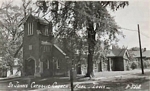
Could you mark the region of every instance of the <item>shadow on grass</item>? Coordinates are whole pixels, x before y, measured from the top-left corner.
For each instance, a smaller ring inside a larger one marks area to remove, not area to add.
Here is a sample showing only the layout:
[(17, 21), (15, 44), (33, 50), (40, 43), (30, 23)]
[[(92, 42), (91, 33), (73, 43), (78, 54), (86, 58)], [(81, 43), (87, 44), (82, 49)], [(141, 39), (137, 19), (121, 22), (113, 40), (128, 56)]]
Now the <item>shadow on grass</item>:
[[(95, 84), (93, 83), (81, 84), (79, 85), (79, 87), (80, 85), (79, 89), (77, 85), (77, 89), (76, 91), (125, 91), (128, 84), (141, 84), (145, 82), (150, 81), (150, 80), (143, 78), (131, 78), (129, 79), (125, 79), (110, 81), (101, 81), (103, 82), (100, 81)], [(87, 87), (83, 89), (84, 88), (80, 88), (81, 86)], [(139, 90), (142, 91), (142, 90), (143, 89)]]
[(133, 74), (133, 75), (142, 76), (150, 76), (150, 72), (145, 72), (144, 74), (140, 73)]
[[(124, 91), (126, 86), (127, 86), (127, 84), (135, 83), (136, 84), (141, 84), (147, 81), (149, 81), (148, 79), (142, 78), (126, 78), (128, 79), (112, 80), (105, 81), (97, 80), (95, 85), (95, 83), (88, 83), (80, 84), (79, 86), (75, 85), (74, 84), (74, 88), (78, 91)], [(61, 85), (70, 84), (70, 78), (68, 77), (51, 77), (45, 78), (37, 77), (39, 78), (32, 77), (28, 79), (29, 78), (25, 77), (23, 78), (15, 79), (10, 82), (20, 81), (18, 82), (21, 84), (27, 84), (30, 79), (30, 83), (35, 82), (35, 84), (42, 85), (51, 85), (55, 83), (53, 82), (57, 82), (57, 85)], [(89, 81), (93, 81), (90, 78), (86, 77), (82, 76), (84, 77), (76, 77), (78, 78), (74, 79), (74, 82), (80, 82)], [(22, 89), (27, 90), (36, 89), (38, 88), (18, 88), (17, 91), (21, 90)], [(5, 81), (5, 84), (7, 84), (7, 86), (10, 81), (7, 81), (7, 83)], [(149, 73), (144, 74), (147, 75), (149, 75)], [(142, 75), (140, 74), (134, 74), (137, 75)], [(93, 82), (95, 82), (94, 80)], [(84, 87), (86, 88), (83, 88)]]

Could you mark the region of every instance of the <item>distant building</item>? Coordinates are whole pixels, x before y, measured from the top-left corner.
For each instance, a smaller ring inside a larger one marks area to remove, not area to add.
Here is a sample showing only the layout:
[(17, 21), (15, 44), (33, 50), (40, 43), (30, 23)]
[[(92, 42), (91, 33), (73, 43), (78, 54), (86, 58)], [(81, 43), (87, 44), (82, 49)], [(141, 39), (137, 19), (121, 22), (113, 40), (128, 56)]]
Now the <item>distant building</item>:
[[(146, 50), (146, 47), (142, 52), (142, 58), (146, 60), (149, 60), (150, 58), (150, 50)], [(140, 59), (140, 51), (138, 50), (136, 51), (129, 51), (130, 53), (133, 57), (138, 59), (139, 61)]]
[[(130, 56), (127, 49), (123, 49), (113, 48), (106, 56), (106, 58), (101, 58), (95, 61), (93, 65), (93, 70), (94, 72), (109, 71), (123, 71), (130, 70), (131, 63)], [(86, 74), (87, 70), (87, 63), (85, 62), (81, 65), (80, 69), (77, 70), (77, 73), (80, 74)]]
[(129, 66), (130, 61), (129, 57), (130, 57), (127, 49), (112, 49), (112, 51), (107, 55), (108, 61), (108, 70), (117, 71), (122, 71), (129, 70), (129, 68), (130, 64)]
[(68, 71), (68, 65), (66, 57), (66, 54), (56, 45), (51, 42), (53, 42), (52, 23), (44, 19), (34, 16), (30, 14), (30, 15), (25, 18), (24, 19), (24, 30), (23, 47), (23, 70), (25, 74), (23, 75), (30, 76), (28, 75), (37, 76), (47, 76), (62, 75), (66, 74)]
[[(131, 50), (129, 51), (131, 56), (132, 56), (132, 60), (137, 62), (138, 63), (138, 67), (140, 67), (141, 63), (140, 65), (141, 61), (140, 51), (139, 50), (135, 50), (133, 51)], [(142, 51), (142, 59), (144, 63), (146, 61), (150, 63), (150, 50), (146, 50), (146, 49), (145, 47)]]

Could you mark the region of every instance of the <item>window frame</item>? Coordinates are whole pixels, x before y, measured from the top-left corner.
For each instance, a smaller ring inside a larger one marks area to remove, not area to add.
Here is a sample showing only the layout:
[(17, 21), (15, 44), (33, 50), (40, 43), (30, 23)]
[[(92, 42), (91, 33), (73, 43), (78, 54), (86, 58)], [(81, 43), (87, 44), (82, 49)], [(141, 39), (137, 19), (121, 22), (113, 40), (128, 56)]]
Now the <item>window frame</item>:
[(49, 30), (47, 26), (46, 26), (44, 31), (44, 35), (47, 36), (49, 36)]
[(28, 34), (27, 32), (28, 36), (33, 35), (34, 30), (33, 23), (34, 22), (28, 22), (27, 26)]
[(29, 45), (29, 50), (33, 50), (33, 45)]
[(56, 61), (56, 69), (60, 69), (60, 66), (58, 58)]
[(50, 67), (49, 63), (50, 63), (48, 59), (46, 60), (47, 64), (47, 69), (51, 68)]

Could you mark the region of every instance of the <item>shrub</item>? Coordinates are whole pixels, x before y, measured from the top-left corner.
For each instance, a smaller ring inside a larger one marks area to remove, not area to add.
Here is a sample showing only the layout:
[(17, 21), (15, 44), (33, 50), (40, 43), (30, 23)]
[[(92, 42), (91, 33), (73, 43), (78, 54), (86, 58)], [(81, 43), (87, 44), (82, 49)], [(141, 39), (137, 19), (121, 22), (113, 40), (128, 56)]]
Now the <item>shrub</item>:
[[(148, 60), (143, 60), (143, 64), (144, 68), (146, 68), (150, 67), (150, 61)], [(140, 69), (141, 67), (141, 61), (138, 62)]]
[(141, 68), (141, 61), (138, 61), (138, 67)]
[(147, 68), (147, 62), (145, 61), (143, 61), (143, 64), (144, 68)]
[(127, 70), (130, 70), (130, 66), (128, 64), (127, 66)]
[(146, 68), (150, 66), (150, 64), (149, 60), (144, 60), (146, 61), (143, 61), (144, 68)]
[(131, 63), (131, 67), (132, 69), (136, 69), (138, 66), (137, 62), (133, 61), (135, 62)]
[(146, 60), (147, 64), (147, 67), (150, 67), (150, 60)]

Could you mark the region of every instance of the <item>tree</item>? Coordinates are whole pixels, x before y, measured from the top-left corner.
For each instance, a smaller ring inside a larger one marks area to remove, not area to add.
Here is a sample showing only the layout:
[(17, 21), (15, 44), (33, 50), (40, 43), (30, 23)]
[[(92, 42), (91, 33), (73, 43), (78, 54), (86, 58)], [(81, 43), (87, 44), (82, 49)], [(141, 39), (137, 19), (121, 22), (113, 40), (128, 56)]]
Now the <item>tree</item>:
[[(4, 36), (1, 30), (0, 31), (0, 51), (1, 49), (0, 54), (0, 68), (4, 68), (7, 67), (7, 62), (5, 61), (3, 61), (3, 57), (2, 56), (4, 53), (4, 51), (2, 51), (5, 47), (5, 43), (6, 41)], [(0, 27), (0, 29), (1, 29), (1, 28)]]
[(17, 25), (19, 21), (21, 18), (22, 13), (17, 11), (21, 11), (21, 9), (17, 6), (10, 4), (13, 2), (9, 2), (7, 3), (3, 3), (0, 9), (0, 17), (4, 17), (0, 19), (1, 24), (0, 22), (0, 24), (1, 30), (0, 30), (3, 35), (3, 46), (2, 50), (3, 54), (2, 52), (3, 60), (8, 62), (7, 63), (7, 64), (10, 68), (10, 71), (12, 75), (13, 73), (14, 53), (14, 51), (18, 48), (18, 44), (19, 46), (22, 39), (21, 34), (22, 33), (21, 30), (18, 29)]
[(20, 27), (20, 22), (24, 16), (26, 16), (28, 8), (28, 6), (30, 3), (30, 1), (26, 2), (25, 1), (27, 0), (22, 0), (23, 2), (23, 6), (17, 6), (12, 4), (13, 1), (7, 2), (3, 2), (2, 6), (0, 8), (0, 17), (4, 17), (0, 19), (0, 30), (1, 28), (0, 32), (2, 36), (0, 37), (2, 37), (1, 42), (2, 42), (1, 47), (1, 52), (2, 50), (1, 56), (3, 57), (3, 61), (7, 61), (4, 63), (9, 66), (11, 74), (13, 74), (13, 67), (15, 58), (18, 58), (19, 59), (19, 63), (21, 67), (23, 61), (22, 58), (22, 47), (23, 31), (23, 26)]
[[(69, 1), (65, 2), (57, 1), (52, 1), (54, 2), (50, 2), (50, 4), (51, 6), (49, 11), (48, 11), (53, 18), (52, 20), (54, 24), (61, 27), (57, 27), (57, 30), (63, 31), (62, 27), (63, 28), (68, 28), (73, 30), (71, 31), (79, 31), (86, 30), (88, 46), (88, 56), (87, 63), (88, 65), (86, 77), (87, 75), (88, 77), (92, 75), (93, 77), (93, 61), (94, 49), (97, 41), (96, 40), (96, 35), (98, 35), (98, 39), (102, 37), (107, 37), (103, 40), (107, 42), (104, 44), (108, 44), (117, 39), (116, 36), (116, 34), (120, 34), (120, 32), (118, 30), (119, 28), (115, 22), (113, 18), (108, 12), (106, 8), (108, 6), (110, 6), (112, 10), (116, 10), (121, 7), (125, 8), (123, 7), (129, 4), (127, 3), (129, 2), (114, 2), (110, 1), (102, 2), (83, 2)], [(46, 10), (45, 11), (46, 4), (45, 3), (39, 1), (41, 4), (41, 6), (39, 7), (45, 14)], [(48, 10), (47, 7), (46, 9)], [(44, 8), (41, 8), (42, 7)]]

